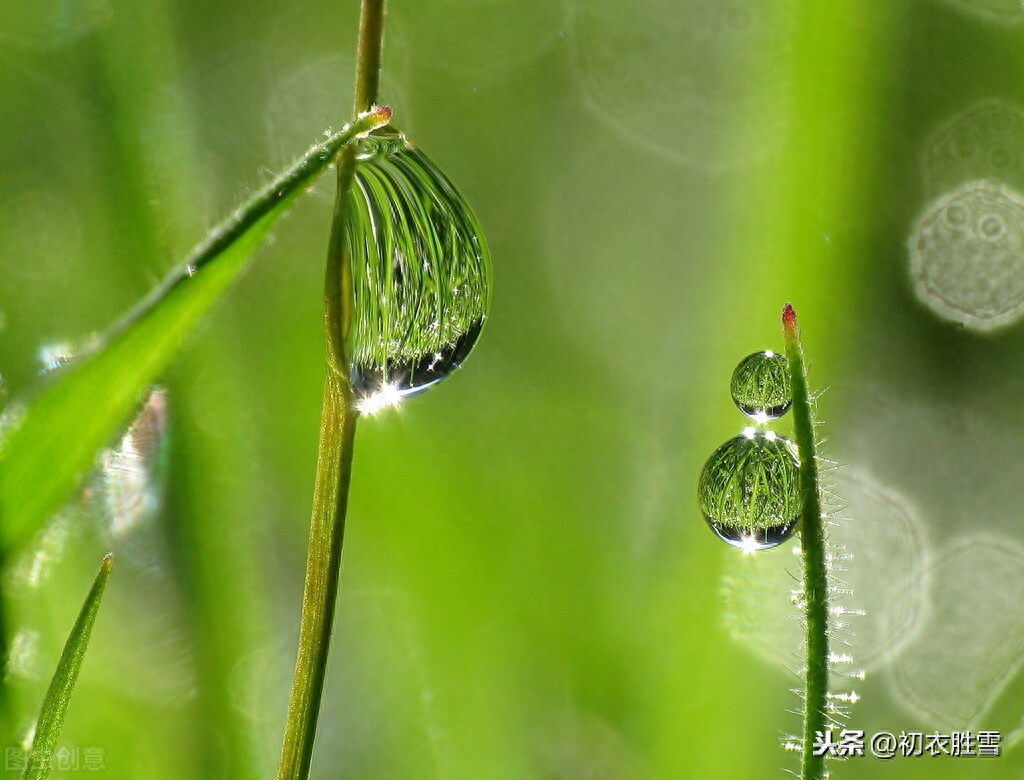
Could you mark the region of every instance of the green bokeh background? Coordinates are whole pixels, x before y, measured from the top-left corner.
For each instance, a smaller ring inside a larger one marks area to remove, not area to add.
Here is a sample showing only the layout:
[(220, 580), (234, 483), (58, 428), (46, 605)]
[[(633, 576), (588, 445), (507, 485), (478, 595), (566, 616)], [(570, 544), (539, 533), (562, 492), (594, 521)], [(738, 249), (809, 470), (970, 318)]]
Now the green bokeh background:
[[(883, 478), (915, 511), (934, 546), (977, 532), (1021, 546), (1023, 431), (1024, 332), (1019, 325), (983, 338), (939, 320), (916, 301), (907, 273), (907, 236), (930, 194), (922, 176), (923, 149), (935, 126), (982, 99), (1024, 103), (1024, 20), (1012, 4), (985, 16), (981, 0), (832, 4), (798, 0), (643, 2), (391, 0), (381, 100), (395, 107), (395, 122), (459, 184), (486, 229), (495, 265), (493, 314), (464, 371), (402, 409), (359, 424), (340, 607), (313, 775), (319, 778), (772, 778), (797, 765), (778, 740), (798, 728), (796, 676), (733, 640), (720, 584), (737, 557), (705, 527), (694, 492), (702, 461), (743, 424), (727, 395), (732, 367), (750, 351), (781, 346), (778, 313), (788, 299), (800, 314), (826, 441), (825, 454)], [(295, 648), (323, 373), (320, 297), (332, 193), (328, 176), (292, 213), (165, 376), (171, 414), (160, 468), (163, 503), (142, 528), (112, 540), (87, 497), (65, 515), (35, 587), (8, 575), (9, 636), (26, 629), (39, 643), (25, 670), (9, 677), (18, 734), (29, 726), (60, 648), (102, 555), (111, 546), (118, 557), (61, 744), (101, 749), (109, 778), (273, 777)], [(0, 3), (0, 369), (11, 399), (27, 394), (38, 380), (40, 346), (101, 331), (149, 289), (223, 214), (349, 112), (358, 9), (355, 0), (217, 4), (186, 0), (40, 0)], [(833, 767), (833, 777), (1020, 778), (1019, 750), (995, 759), (859, 759)], [(849, 724), (869, 732), (953, 729), (901, 706), (884, 671), (866, 678)], [(982, 726), (1009, 732), (1021, 723), (1011, 685)], [(1024, 630), (1011, 609), (992, 630), (1021, 644)]]

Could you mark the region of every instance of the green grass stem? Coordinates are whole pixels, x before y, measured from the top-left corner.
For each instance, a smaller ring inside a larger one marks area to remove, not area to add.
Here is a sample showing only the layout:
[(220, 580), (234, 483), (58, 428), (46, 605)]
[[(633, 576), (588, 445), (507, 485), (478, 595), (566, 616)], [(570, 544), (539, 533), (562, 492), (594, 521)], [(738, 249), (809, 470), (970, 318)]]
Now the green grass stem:
[[(351, 145), (343, 149), (337, 159), (337, 190), (325, 277), (324, 314), (327, 366), (321, 418), (321, 427), (298, 651), (278, 776), (279, 780), (303, 780), (308, 777), (323, 690), (340, 575), (342, 551), (357, 415), (353, 402), (345, 344), (351, 317), (352, 287), (350, 262), (344, 247), (345, 216), (356, 165), (355, 148)], [(354, 113), (358, 117), (371, 110), (378, 90), (383, 34), (384, 0), (363, 0), (360, 19)]]
[(793, 393), (794, 435), (799, 451), (801, 515), (800, 526), (803, 567), (806, 640), (805, 696), (801, 774), (802, 780), (820, 780), (824, 775), (825, 755), (815, 755), (813, 748), (816, 732), (824, 732), (827, 719), (826, 708), (829, 685), (828, 594), (828, 579), (818, 466), (805, 364), (796, 313), (791, 305), (787, 303), (782, 314), (785, 342)]

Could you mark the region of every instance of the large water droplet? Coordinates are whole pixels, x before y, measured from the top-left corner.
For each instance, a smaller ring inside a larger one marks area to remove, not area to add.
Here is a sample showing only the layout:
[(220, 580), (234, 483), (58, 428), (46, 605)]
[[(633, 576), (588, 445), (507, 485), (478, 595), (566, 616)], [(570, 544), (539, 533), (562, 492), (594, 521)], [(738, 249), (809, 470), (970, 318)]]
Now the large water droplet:
[(767, 350), (749, 355), (740, 362), (733, 373), (730, 386), (732, 397), (740, 411), (760, 423), (782, 416), (792, 404), (792, 391), (787, 359), (784, 355)]
[(791, 537), (798, 523), (800, 511), (800, 499), (798, 487), (799, 472), (795, 444), (773, 433), (749, 429), (719, 447), (706, 462), (699, 479), (698, 497), (702, 513), (712, 530), (726, 542), (745, 551), (751, 552), (775, 547)]
[(487, 245), (472, 210), (445, 175), (401, 134), (389, 128), (366, 140), (360, 153), (346, 235), (352, 273), (353, 317), (346, 346), (351, 364), (351, 382), (361, 412), (371, 413), (432, 387), (461, 365), (477, 340), (489, 308), (491, 271)]

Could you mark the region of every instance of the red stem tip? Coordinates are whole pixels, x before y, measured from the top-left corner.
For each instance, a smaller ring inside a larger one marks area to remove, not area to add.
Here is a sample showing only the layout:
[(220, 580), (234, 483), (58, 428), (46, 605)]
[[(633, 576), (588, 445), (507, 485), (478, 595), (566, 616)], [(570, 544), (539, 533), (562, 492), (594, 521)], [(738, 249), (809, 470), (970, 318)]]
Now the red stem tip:
[(782, 312), (782, 319), (784, 330), (787, 336), (794, 336), (798, 333), (797, 317), (794, 309), (791, 303), (786, 303)]

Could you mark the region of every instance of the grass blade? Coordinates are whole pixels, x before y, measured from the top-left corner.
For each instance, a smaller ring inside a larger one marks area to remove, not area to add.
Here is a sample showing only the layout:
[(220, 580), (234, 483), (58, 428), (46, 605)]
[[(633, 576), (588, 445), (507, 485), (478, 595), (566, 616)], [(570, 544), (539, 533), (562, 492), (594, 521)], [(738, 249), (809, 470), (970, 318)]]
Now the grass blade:
[(95, 580), (69, 636), (44, 699), (37, 724), (32, 746), (22, 776), (22, 780), (43, 780), (50, 775), (52, 761), (70, 701), (81, 667), (111, 568), (113, 557), (109, 552), (105, 557)]
[(284, 211), (333, 160), (339, 150), (354, 139), (388, 122), (391, 109), (381, 108), (368, 113), (314, 147), (211, 232), (183, 264), (176, 269), (88, 353), (79, 357), (33, 400), (16, 430), (11, 432), (0, 453), (0, 548), (9, 558), (60, 505), (88, 472), (96, 453), (123, 426), (136, 407), (144, 390), (168, 364), (185, 336), (226, 289)]

